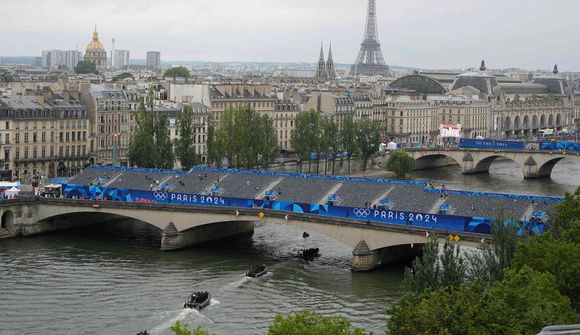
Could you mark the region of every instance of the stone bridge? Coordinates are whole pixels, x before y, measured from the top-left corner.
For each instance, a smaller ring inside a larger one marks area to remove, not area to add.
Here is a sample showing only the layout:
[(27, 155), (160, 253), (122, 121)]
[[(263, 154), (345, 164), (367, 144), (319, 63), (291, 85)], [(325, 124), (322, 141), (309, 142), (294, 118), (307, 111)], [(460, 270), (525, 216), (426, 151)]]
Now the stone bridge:
[(487, 173), (491, 164), (498, 158), (508, 159), (517, 163), (522, 169), (525, 178), (541, 178), (550, 176), (553, 168), (558, 162), (565, 158), (579, 159), (578, 155), (573, 155), (558, 153), (551, 153), (543, 151), (507, 151), (480, 149), (412, 149), (407, 151), (416, 161), (415, 169), (418, 170), (435, 168), (452, 164), (457, 164), (461, 167), (462, 173), (466, 174)]
[[(121, 223), (128, 218), (144, 222), (158, 228), (161, 235), (161, 250), (173, 250), (232, 236), (252, 233), (255, 222), (262, 222), (292, 225), (302, 230), (321, 234), (340, 242), (353, 249), (352, 271), (366, 271), (398, 259), (413, 256), (420, 252), (425, 241), (425, 228), (407, 226), (369, 223), (364, 221), (325, 217), (308, 214), (289, 213), (255, 208), (229, 208), (118, 202), (108, 201), (85, 201), (66, 199), (22, 198), (0, 202), (0, 239), (15, 236), (28, 236), (93, 224), (97, 224), (109, 221)], [(459, 244), (473, 247), (477, 246), (485, 235), (429, 229), (430, 233), (444, 241), (447, 236), (460, 234)]]

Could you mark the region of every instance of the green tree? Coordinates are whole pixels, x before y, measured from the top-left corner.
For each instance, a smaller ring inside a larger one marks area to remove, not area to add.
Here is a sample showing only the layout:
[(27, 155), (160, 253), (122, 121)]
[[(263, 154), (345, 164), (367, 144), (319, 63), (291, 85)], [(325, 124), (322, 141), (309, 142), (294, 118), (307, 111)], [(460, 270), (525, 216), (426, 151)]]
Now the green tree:
[(263, 169), (267, 170), (270, 164), (272, 164), (279, 154), (279, 149), (277, 139), (276, 130), (274, 126), (273, 120), (267, 115), (262, 115), (259, 123), (260, 127), (260, 132), (263, 136), (261, 143), (261, 147), (259, 151), (260, 155), (260, 163)]
[(491, 222), (491, 227), (492, 235), (490, 243), (486, 243), (481, 246), (480, 252), (471, 254), (469, 258), (468, 276), (473, 280), (476, 280), (489, 285), (503, 278), (504, 271), (511, 266), (518, 243), (517, 228), (515, 224), (506, 223), (504, 219), (503, 213), (500, 213), (497, 219)]
[(177, 113), (176, 122), (178, 136), (174, 141), (174, 151), (180, 163), (183, 170), (186, 171), (190, 169), (197, 164), (197, 155), (195, 151), (193, 127), (194, 117), (192, 106), (186, 105)]
[(568, 241), (560, 240), (556, 240), (548, 233), (543, 235), (535, 236), (527, 243), (523, 243), (518, 247), (514, 257), (514, 268), (521, 268), (527, 266), (537, 271), (549, 273), (553, 275), (561, 293), (569, 297), (575, 310), (580, 312), (580, 244)]
[(120, 80), (127, 79), (129, 78), (134, 79), (133, 75), (130, 73), (124, 72), (126, 73), (122, 73), (113, 77), (112, 80), (113, 83), (118, 81)]
[(406, 178), (407, 174), (415, 168), (415, 160), (407, 153), (403, 150), (396, 150), (391, 153), (389, 159), (387, 163), (387, 169), (396, 173), (399, 178)]
[(173, 78), (174, 80), (178, 77), (186, 79), (188, 79), (190, 74), (188, 69), (182, 66), (177, 66), (179, 67), (174, 67), (165, 71), (163, 77), (168, 78)]
[(322, 121), (322, 136), (321, 143), (322, 151), (327, 154), (327, 158), (325, 162), (325, 174), (327, 174), (327, 169), (328, 161), (331, 160), (332, 162), (332, 170), (331, 174), (334, 175), (335, 169), (335, 159), (340, 150), (340, 144), (338, 140), (338, 128), (334, 118), (330, 117), (325, 117)]
[(358, 154), (359, 150), (357, 140), (357, 133), (356, 126), (352, 118), (353, 117), (347, 117), (344, 121), (341, 129), (339, 135), (342, 149), (346, 151), (346, 155), (348, 162), (348, 173), (352, 172), (351, 171), (351, 159)]
[(80, 74), (85, 74), (94, 73), (94, 74), (98, 73), (96, 68), (96, 64), (94, 62), (90, 61), (80, 61), (75, 67), (74, 69), (75, 73)]
[(441, 334), (450, 335), (461, 334), (486, 335), (507, 334), (511, 335), (536, 334), (546, 325), (571, 323), (575, 321), (575, 315), (571, 308), (569, 299), (558, 292), (553, 276), (545, 273), (539, 273), (525, 267), (518, 271), (512, 270), (506, 271), (504, 279), (488, 287), (477, 284), (463, 284), (457, 287), (444, 287), (421, 296), (406, 293), (400, 303), (388, 309), (390, 316), (387, 322), (388, 335), (422, 335)]
[(574, 193), (566, 193), (564, 201), (557, 205), (551, 218), (549, 226), (554, 238), (558, 239), (562, 238), (576, 243), (580, 243), (580, 187), (578, 187)]
[(309, 139), (310, 138), (309, 127), (309, 119), (307, 113), (303, 112), (296, 116), (295, 124), (295, 128), (292, 134), (291, 140), (292, 146), (296, 152), (298, 156), (300, 163), (300, 169), (302, 173), (302, 163), (306, 160), (310, 160), (310, 155), (311, 155)]
[(356, 335), (362, 335), (367, 334), (362, 328), (353, 328), (350, 322), (345, 318), (340, 316), (334, 317), (327, 317), (306, 309), (299, 312), (291, 313), (285, 317), (279, 314), (276, 315), (275, 319), (269, 328), (268, 335)]
[(215, 163), (218, 167), (221, 166), (221, 162), (223, 157), (218, 150), (218, 143), (217, 134), (215, 126), (213, 119), (209, 119), (208, 124), (207, 143), (206, 141), (208, 155), (207, 156), (207, 165), (211, 165)]
[(155, 119), (155, 128), (154, 132), (155, 138), (155, 147), (157, 152), (155, 156), (156, 156), (157, 160), (155, 167), (161, 169), (172, 169), (174, 165), (175, 159), (175, 155), (173, 149), (173, 144), (170, 138), (169, 131), (169, 120), (167, 114), (159, 114)]
[(222, 157), (227, 158), (229, 165), (239, 168), (244, 167), (248, 169), (261, 166), (266, 167), (274, 161), (278, 154), (277, 139), (272, 120), (266, 115), (261, 115), (248, 106), (229, 109), (222, 113), (219, 127), (212, 138), (212, 143), (208, 146), (213, 159), (220, 161)]
[(170, 327), (170, 330), (176, 335), (211, 335), (211, 334), (205, 331), (200, 327), (195, 328), (193, 331), (189, 330), (188, 325), (189, 324), (184, 323), (180, 323), (180, 321), (176, 321), (174, 325)]
[(322, 130), (322, 112), (311, 110), (307, 112), (303, 112), (298, 114), (295, 122), (296, 126), (291, 139), (293, 147), (299, 156), (301, 163), (305, 160), (308, 160), (309, 164), (309, 174), (311, 171), (312, 155), (314, 152), (317, 156), (317, 160), (319, 159), (322, 147), (321, 148)]
[(460, 254), (460, 247), (447, 240), (443, 246), (443, 252), (439, 255), (439, 246), (436, 237), (431, 237), (423, 247), (423, 253), (421, 257), (417, 257), (413, 262), (411, 268), (406, 268), (404, 275), (403, 286), (406, 292), (419, 296), (427, 292), (433, 291), (443, 287), (455, 287), (464, 282), (466, 270), (466, 262)]
[(131, 137), (129, 149), (129, 159), (132, 166), (147, 167), (154, 168), (156, 165), (157, 160), (156, 155), (157, 151), (155, 146), (154, 131), (155, 125), (154, 115), (146, 109), (144, 101), (142, 99), (139, 109), (133, 113), (134, 115), (136, 123), (136, 128)]
[(366, 118), (355, 121), (356, 137), (357, 148), (359, 149), (360, 154), (363, 161), (363, 171), (366, 171), (369, 158), (378, 151), (379, 144), (381, 143), (380, 130), (379, 124), (369, 119)]

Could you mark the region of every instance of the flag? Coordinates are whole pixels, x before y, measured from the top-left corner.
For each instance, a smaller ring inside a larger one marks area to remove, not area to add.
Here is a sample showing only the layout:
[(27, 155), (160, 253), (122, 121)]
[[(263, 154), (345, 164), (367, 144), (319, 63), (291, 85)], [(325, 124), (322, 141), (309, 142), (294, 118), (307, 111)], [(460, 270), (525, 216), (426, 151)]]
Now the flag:
[(285, 220), (288, 221), (290, 220), (290, 217), (287, 213), (284, 217)]
[(234, 213), (235, 216), (239, 216), (239, 214), (240, 214), (238, 210), (235, 210)]

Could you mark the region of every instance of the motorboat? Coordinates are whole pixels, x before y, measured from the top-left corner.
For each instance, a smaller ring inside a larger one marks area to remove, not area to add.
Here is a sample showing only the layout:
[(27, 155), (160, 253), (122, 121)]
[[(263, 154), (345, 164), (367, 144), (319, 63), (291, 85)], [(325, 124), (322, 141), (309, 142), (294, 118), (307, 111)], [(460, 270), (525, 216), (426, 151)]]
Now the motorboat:
[(320, 256), (319, 249), (320, 248), (311, 248), (307, 249), (302, 249), (298, 251), (297, 257), (309, 261), (314, 259), (315, 258)]
[(136, 334), (137, 335), (150, 335), (150, 333), (146, 330), (142, 331), (141, 331)]
[(268, 271), (266, 266), (262, 264), (263, 265), (258, 265), (249, 269), (246, 273), (246, 276), (249, 277), (257, 278), (262, 276), (266, 274)]
[(190, 295), (188, 299), (184, 305), (184, 308), (188, 308), (193, 309), (200, 310), (206, 307), (210, 304), (211, 298), (211, 296), (209, 292), (205, 291), (197, 291)]

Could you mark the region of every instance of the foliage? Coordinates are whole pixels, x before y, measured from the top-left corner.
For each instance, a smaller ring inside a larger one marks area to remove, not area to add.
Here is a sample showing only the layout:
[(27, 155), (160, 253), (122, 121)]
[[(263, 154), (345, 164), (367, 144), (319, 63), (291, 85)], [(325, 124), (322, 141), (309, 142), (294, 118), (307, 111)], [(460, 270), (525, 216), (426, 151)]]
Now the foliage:
[(518, 243), (517, 228), (514, 224), (505, 224), (503, 215), (501, 212), (497, 219), (491, 222), (492, 232), (491, 243), (482, 245), (480, 252), (471, 254), (469, 258), (468, 276), (473, 280), (479, 281), (485, 284), (491, 284), (503, 278), (504, 270), (511, 266)]
[(197, 164), (197, 155), (195, 151), (194, 141), (195, 135), (193, 132), (193, 126), (194, 118), (192, 106), (186, 105), (177, 113), (176, 122), (178, 136), (174, 141), (174, 150), (183, 170), (186, 171), (190, 169)]
[(134, 79), (133, 75), (130, 73), (125, 72), (113, 77), (112, 80), (113, 83), (118, 81), (121, 80), (127, 79), (129, 78)]
[[(332, 160), (332, 173), (334, 176), (334, 172), (335, 160), (337, 155), (340, 151), (341, 147), (338, 137), (338, 127), (333, 117), (327, 117), (322, 120), (322, 128), (321, 151), (327, 153), (330, 160)], [(326, 172), (326, 164), (325, 166), (325, 174)], [(328, 158), (326, 162), (328, 164)]]
[(407, 174), (415, 168), (415, 161), (409, 154), (402, 150), (394, 150), (390, 155), (389, 159), (387, 163), (387, 169), (396, 173), (399, 178), (406, 178)]
[(576, 311), (580, 311), (580, 244), (568, 241), (556, 240), (549, 234), (532, 237), (529, 242), (519, 246), (514, 257), (514, 268), (520, 268), (527, 266), (537, 271), (546, 272), (553, 275), (561, 293), (566, 295), (570, 298), (573, 307)]
[(550, 229), (555, 238), (560, 238), (577, 243), (580, 243), (580, 187), (578, 187), (574, 194), (566, 193), (564, 201), (557, 205), (550, 221)]
[(261, 166), (265, 168), (274, 161), (278, 154), (277, 139), (273, 123), (269, 116), (265, 115), (261, 115), (248, 106), (225, 110), (222, 114), (221, 121), (217, 130), (211, 130), (212, 134), (208, 134), (209, 139), (208, 150), (212, 161), (219, 163), (226, 156), (230, 166), (243, 167), (250, 169), (254, 167)]
[(525, 267), (518, 271), (512, 270), (506, 271), (504, 279), (487, 288), (474, 284), (455, 287), (442, 288), (422, 296), (408, 294), (403, 297), (399, 305), (389, 308), (388, 313), (392, 316), (387, 320), (388, 334), (393, 335), (439, 334), (472, 334), (476, 335), (514, 334), (537, 334), (545, 325), (575, 322), (575, 315), (570, 306), (569, 300), (558, 292), (553, 276)]
[(188, 328), (188, 324), (185, 323), (183, 324), (178, 321), (177, 320), (175, 324), (169, 328), (173, 331), (175, 335), (209, 335), (211, 334), (205, 331), (200, 327), (194, 328), (193, 332)]
[(169, 131), (169, 120), (167, 114), (162, 114), (157, 116), (156, 114), (154, 126), (155, 148), (157, 152), (155, 156), (157, 159), (155, 166), (156, 168), (165, 169), (172, 169), (174, 165), (175, 159), (175, 155), (173, 149), (173, 145), (170, 138)]
[(356, 137), (357, 149), (358, 147), (362, 160), (363, 158), (363, 170), (366, 171), (369, 158), (378, 151), (379, 144), (381, 143), (380, 128), (379, 124), (368, 118), (355, 120)]
[(142, 101), (138, 110), (134, 112), (136, 124), (136, 129), (131, 137), (129, 149), (129, 159), (132, 165), (143, 167), (155, 167), (157, 161), (156, 154), (157, 153), (155, 145), (154, 134), (155, 122), (153, 113), (148, 111), (147, 110), (143, 101)]
[(216, 128), (213, 119), (210, 118), (208, 126), (207, 140), (206, 142), (208, 155), (207, 160), (208, 165), (216, 164), (219, 168), (221, 165), (221, 159), (222, 155), (218, 151), (217, 139), (216, 132)]
[(309, 171), (310, 173), (311, 154), (315, 153), (319, 154), (320, 152), (322, 114), (318, 111), (310, 110), (311, 111), (299, 113), (296, 118), (295, 123), (295, 128), (291, 140), (293, 148), (295, 149), (301, 162), (307, 160), (309, 161)]
[(339, 134), (341, 146), (346, 152), (346, 156), (348, 160), (348, 173), (351, 173), (350, 167), (350, 163), (353, 156), (356, 156), (359, 150), (356, 139), (357, 133), (353, 119), (349, 117), (344, 120), (342, 127)]
[(173, 148), (168, 131), (169, 121), (166, 114), (156, 115), (153, 111), (153, 104), (152, 91), (150, 91), (149, 106), (145, 106), (144, 100), (142, 100), (139, 108), (135, 113), (135, 118), (137, 126), (135, 131), (131, 138), (129, 149), (129, 159), (132, 165), (149, 168), (172, 169), (175, 159)]
[(179, 67), (174, 67), (165, 71), (163, 77), (168, 78), (166, 77), (173, 78), (175, 78), (174, 79), (178, 77), (186, 79), (188, 79), (190, 74), (188, 69), (182, 66), (177, 66)]
[(75, 66), (74, 70), (76, 74), (82, 74), (97, 73), (96, 65), (94, 62), (90, 61), (81, 61)]
[(269, 328), (268, 335), (356, 335), (362, 335), (367, 334), (362, 328), (353, 328), (350, 322), (345, 318), (340, 316), (336, 317), (329, 317), (323, 316), (311, 310), (305, 310), (295, 313), (291, 313), (285, 317), (279, 314), (276, 315), (275, 319)]
[(420, 295), (444, 287), (448, 287), (457, 286), (463, 282), (466, 270), (466, 265), (463, 258), (460, 255), (460, 248), (448, 241), (444, 244), (442, 254), (438, 255), (438, 240), (432, 236), (424, 246), (422, 256), (417, 258), (413, 261), (412, 268), (406, 268), (405, 271), (403, 284), (405, 291), (419, 296)]

